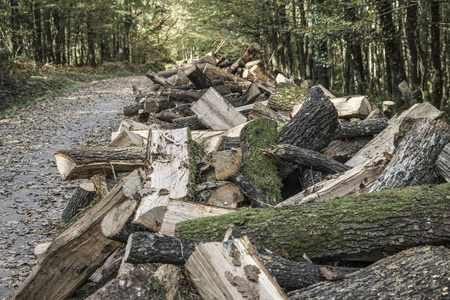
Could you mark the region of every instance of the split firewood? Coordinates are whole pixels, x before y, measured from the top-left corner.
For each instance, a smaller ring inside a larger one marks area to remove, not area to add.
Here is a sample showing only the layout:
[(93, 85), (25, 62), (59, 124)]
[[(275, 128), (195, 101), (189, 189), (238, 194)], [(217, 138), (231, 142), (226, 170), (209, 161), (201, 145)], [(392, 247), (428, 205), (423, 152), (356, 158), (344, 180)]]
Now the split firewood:
[(289, 118), (286, 117), (271, 109), (267, 106), (265, 105), (261, 102), (256, 102), (253, 106), (248, 116), (248, 119), (251, 120), (264, 118), (267, 119), (271, 119), (275, 121), (279, 124), (284, 124), (288, 122)]
[(240, 133), (241, 148), (243, 155), (243, 164), (240, 170), (230, 176), (229, 180), (240, 187), (244, 194), (250, 198), (254, 206), (259, 207), (263, 207), (275, 205), (281, 201), (281, 191), (282, 183), (277, 174), (276, 158), (265, 156), (262, 149), (274, 146), (278, 138), (277, 125), (275, 121), (264, 119), (259, 119), (250, 122), (244, 127)]
[(187, 91), (181, 90), (171, 89), (168, 94), (169, 100), (173, 102), (181, 102), (192, 103), (198, 100), (202, 95), (203, 94), (193, 91)]
[(366, 96), (358, 96), (354, 97), (347, 97), (337, 98), (331, 99), (332, 104), (333, 103), (337, 110), (340, 118), (348, 119), (353, 118), (366, 118), (370, 113), (373, 109), (373, 105), (370, 102)]
[(286, 144), (280, 144), (272, 149), (266, 149), (265, 153), (279, 158), (287, 162), (295, 163), (303, 167), (309, 168), (326, 173), (334, 174), (343, 172), (347, 171), (351, 168), (321, 153), (316, 151), (298, 147), (292, 145)]
[(213, 299), (245, 299), (249, 300), (266, 299), (287, 299), (283, 291), (264, 266), (258, 256), (258, 252), (255, 246), (254, 247), (246, 236), (242, 238), (220, 243), (200, 243), (189, 258), (185, 265), (186, 271), (202, 297), (206, 300)]
[[(221, 144), (223, 137), (229, 137), (231, 138), (236, 137), (240, 138), (239, 137), (241, 131), (247, 123), (247, 122), (227, 130), (226, 131), (222, 130), (215, 130), (211, 132), (215, 132), (208, 137), (202, 138), (198, 141), (203, 147), (204, 151), (207, 153), (209, 153), (213, 151), (217, 151), (219, 147)], [(239, 142), (237, 147), (234, 148), (240, 147), (240, 142)]]
[(193, 66), (185, 71), (185, 72), (187, 76), (194, 85), (199, 89), (203, 89), (212, 87), (214, 85), (210, 79), (196, 66)]
[(374, 136), (367, 136), (363, 137), (347, 138), (345, 139), (332, 141), (328, 146), (321, 150), (321, 153), (338, 161), (345, 164), (348, 160), (352, 158), (355, 154), (372, 140)]
[(387, 126), (387, 120), (383, 118), (378, 118), (380, 119), (360, 120), (349, 122), (341, 122), (338, 127), (333, 138), (334, 140), (340, 139), (357, 137), (366, 136), (373, 136), (379, 133), (384, 130)]
[(158, 84), (162, 86), (171, 86), (172, 84), (165, 78), (161, 76), (160, 76), (154, 72), (150, 70), (149, 70), (146, 75), (146, 77), (150, 79), (153, 83)]
[(278, 73), (275, 79), (277, 84), (283, 83), (288, 84), (294, 85), (295, 83), (291, 80), (285, 77), (283, 74), (279, 73), (279, 75)]
[(230, 182), (220, 181), (218, 182), (207, 182), (203, 184), (197, 185), (196, 201), (200, 203), (205, 203), (209, 205), (226, 208), (237, 208), (239, 204), (244, 203), (245, 197), (240, 188)]
[[(134, 146), (141, 146), (145, 144), (145, 139), (142, 135), (125, 127), (123, 127), (122, 131), (118, 132), (118, 134), (113, 137), (109, 146), (111, 147), (120, 148), (124, 148)], [(144, 130), (143, 133), (144, 137), (146, 134), (148, 137), (148, 130)], [(141, 132), (142, 133), (142, 129)]]
[(159, 230), (160, 233), (170, 236), (175, 236), (177, 229), (178, 225), (182, 222), (201, 218), (221, 215), (226, 214), (237, 211), (237, 209), (231, 208), (217, 207), (203, 204), (188, 202), (173, 200), (169, 200), (164, 208), (162, 224)]
[(168, 97), (159, 96), (157, 97), (151, 97), (146, 99), (144, 105), (144, 111), (148, 113), (158, 113), (162, 111), (167, 109), (174, 108), (175, 104), (171, 101), (166, 98)]
[(370, 188), (382, 172), (385, 166), (388, 162), (384, 157), (380, 157), (367, 162), (361, 166), (357, 166), (343, 173), (324, 180), (285, 200), (277, 206), (291, 205), (305, 203), (314, 201), (319, 202), (325, 201), (332, 198), (338, 197), (357, 196), (361, 194), (367, 193)]
[(399, 131), (400, 124), (407, 118), (411, 118), (415, 119), (422, 118), (438, 119), (443, 113), (428, 102), (425, 103), (417, 104), (412, 107), (403, 113), (397, 118), (387, 127), (362, 149), (355, 154), (353, 158), (346, 162), (346, 165), (353, 167), (360, 165), (366, 161), (371, 159), (376, 156), (383, 155), (385, 152), (392, 155), (395, 149), (394, 142), (394, 137)]
[(263, 82), (269, 82), (275, 84), (276, 84), (276, 80), (270, 75), (269, 75), (261, 65), (256, 65), (249, 69), (249, 72), (254, 76), (255, 80), (257, 80)]
[(16, 300), (45, 299), (62, 299), (66, 298), (76, 290), (103, 262), (112, 253), (122, 244), (120, 243), (103, 237), (100, 224), (106, 213), (113, 207), (126, 199), (122, 191), (122, 182), (119, 182), (115, 188), (104, 198), (90, 209), (85, 215), (65, 231), (55, 238), (44, 254), (41, 262), (28, 277), (16, 292), (12, 299)]
[[(126, 248), (125, 261), (136, 264), (149, 263), (162, 263), (183, 266), (195, 250), (196, 246), (202, 241), (178, 237), (172, 237), (146, 232), (138, 232), (131, 235)], [(277, 281), (280, 286), (288, 290), (292, 290), (306, 287), (324, 280), (320, 275), (319, 269), (324, 266), (308, 263), (310, 262), (298, 262), (286, 259), (262, 247), (258, 247), (259, 257), (269, 272)], [(352, 268), (337, 267), (337, 270), (345, 274), (356, 271), (358, 269)]]
[(231, 73), (235, 73), (238, 68), (242, 68), (258, 54), (261, 49), (261, 47), (258, 43), (254, 42), (249, 46), (244, 54), (237, 60), (232, 64), (231, 69)]
[(133, 268), (126, 273), (119, 275), (86, 299), (87, 300), (100, 300), (107, 299), (112, 300), (135, 299), (146, 299), (163, 300), (158, 296), (156, 287), (151, 282), (150, 275), (140, 268)]
[(201, 121), (203, 123), (212, 129), (217, 130), (229, 129), (233, 127), (237, 126), (246, 122), (246, 118), (241, 114), (235, 111), (234, 107), (217, 92), (214, 88), (210, 88), (197, 102), (193, 104), (191, 108), (196, 114)]
[(201, 219), (181, 223), (177, 229), (180, 237), (202, 240), (221, 240), (223, 235), (231, 224), (238, 231), (249, 236), (255, 243), (272, 251), (285, 251), (292, 260), (301, 260), (304, 252), (310, 259), (321, 261), (352, 260), (373, 262), (404, 249), (420, 245), (432, 244), (436, 245), (445, 244), (450, 241), (450, 232), (446, 214), (441, 212), (450, 210), (448, 198), (450, 191), (450, 183), (440, 185), (407, 187), (403, 189), (366, 194), (355, 197), (329, 199), (321, 203), (305, 203), (301, 205), (272, 208), (262, 210), (242, 211), (217, 217)]
[[(311, 150), (319, 151), (325, 147), (330, 143), (335, 132), (339, 125), (337, 111), (335, 107), (327, 97), (323, 93), (319, 87), (313, 87), (309, 92), (306, 99), (299, 112), (285, 126), (280, 129), (278, 144), (289, 144)], [(280, 178), (284, 179), (297, 168), (290, 163), (280, 164), (279, 171)]]
[(259, 103), (262, 105), (267, 106), (268, 102), (268, 100), (264, 100), (266, 101), (261, 101), (259, 102), (246, 105), (237, 107), (236, 106), (235, 110), (246, 116), (250, 116), (249, 115), (254, 106), (258, 103)]
[(450, 143), (444, 147), (444, 148), (440, 154), (436, 162), (437, 169), (447, 182), (450, 182)]
[(318, 87), (321, 88), (325, 95), (326, 96), (331, 99), (336, 98), (336, 97), (333, 93), (323, 86), (324, 85), (319, 84)]
[(191, 116), (174, 119), (172, 120), (172, 124), (174, 128), (186, 128), (186, 127), (192, 130), (202, 130), (207, 129), (207, 125), (206, 127), (199, 119), (196, 115), (195, 116)]
[(244, 93), (240, 99), (240, 101), (242, 105), (246, 105), (254, 103), (257, 98), (261, 93), (256, 83), (252, 83), (245, 93)]
[(400, 126), (398, 135), (394, 143), (396, 148), (389, 164), (371, 188), (369, 192), (399, 188), (412, 185), (420, 185), (441, 183), (441, 176), (436, 168), (436, 162), (445, 145), (450, 142), (450, 125), (443, 121), (437, 120), (417, 119), (406, 119)]
[(90, 276), (88, 280), (96, 284), (97, 287), (103, 285), (112, 278), (112, 277), (118, 270), (122, 261), (123, 255), (123, 248), (117, 248), (104, 262), (100, 267), (96, 269), (94, 273)]
[(146, 157), (146, 175), (144, 187), (140, 192), (142, 197), (140, 205), (136, 213), (133, 223), (143, 226), (156, 232), (159, 231), (169, 199), (176, 199), (181, 200), (187, 198), (189, 193), (189, 185), (193, 179), (191, 171), (190, 159), (191, 151), (190, 152), (189, 132), (188, 128), (171, 130), (152, 130), (149, 141)]
[(186, 85), (190, 84), (190, 81), (186, 74), (183, 70), (179, 69), (178, 69), (177, 73), (174, 75), (168, 78), (167, 77), (167, 81), (170, 85), (175, 86), (179, 86)]
[(311, 299), (334, 299), (338, 300), (349, 299), (399, 299), (403, 298), (414, 299), (420, 299), (424, 298), (433, 299), (444, 299), (448, 297), (448, 279), (450, 276), (450, 270), (449, 266), (450, 258), (450, 250), (443, 246), (439, 247), (433, 246), (422, 246), (403, 251), (395, 255), (383, 259), (359, 271), (345, 276), (343, 280), (332, 282), (323, 282), (297, 291), (293, 291), (288, 294), (290, 300)]
[(145, 156), (145, 149), (141, 148), (107, 148), (97, 150), (75, 149), (55, 152), (54, 155), (59, 172), (63, 180), (81, 179), (90, 177), (97, 174), (116, 174), (126, 172), (130, 172), (137, 168), (143, 166), (143, 159)]
[(408, 108), (413, 106), (414, 104), (419, 103), (418, 99), (416, 97), (409, 87), (406, 81), (402, 81), (398, 86), (399, 89), (403, 97), (406, 101), (407, 106)]
[(200, 296), (191, 282), (187, 279), (183, 268), (178, 266), (167, 264), (159, 266), (153, 276), (158, 279), (159, 283), (163, 286), (165, 294), (166, 300), (176, 300), (181, 299), (198, 300), (202, 300), (201, 296)]

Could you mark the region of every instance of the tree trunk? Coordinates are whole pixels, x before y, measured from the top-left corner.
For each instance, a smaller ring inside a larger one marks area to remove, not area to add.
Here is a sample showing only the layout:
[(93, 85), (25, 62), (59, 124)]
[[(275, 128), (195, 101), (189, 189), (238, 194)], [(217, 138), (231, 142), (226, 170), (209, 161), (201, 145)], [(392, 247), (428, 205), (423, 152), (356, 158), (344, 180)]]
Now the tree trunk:
[(443, 246), (439, 247), (431, 246), (422, 246), (400, 252), (396, 255), (388, 257), (364, 269), (348, 275), (342, 280), (334, 282), (323, 282), (298, 291), (293, 291), (288, 294), (290, 300), (311, 299), (324, 300), (333, 299), (337, 300), (352, 299), (402, 299), (406, 298), (411, 299), (445, 299), (448, 295), (448, 279), (450, 276), (449, 266), (450, 256), (450, 250)]
[(411, 65), (410, 76), (412, 89), (415, 90), (420, 87), (420, 74), (418, 64), (419, 66), (418, 46), (419, 48), (418, 41), (417, 23), (418, 19), (418, 2), (414, 0), (407, 0), (406, 3), (407, 7), (406, 28), (406, 36), (408, 44), (409, 52), (410, 57), (411, 55), (411, 60), (409, 60)]
[(369, 191), (372, 192), (389, 189), (401, 188), (406, 186), (432, 184), (441, 183), (441, 177), (436, 168), (436, 161), (446, 144), (450, 142), (450, 125), (440, 120), (437, 121), (424, 119), (415, 120), (407, 119), (400, 126), (398, 135), (395, 141), (395, 145), (396, 149), (389, 164)]
[(430, 1), (431, 19), (431, 27), (430, 31), (431, 41), (431, 59), (433, 74), (433, 88), (432, 101), (433, 105), (439, 109), (441, 108), (441, 103), (443, 92), (442, 68), (441, 65), (441, 49), (440, 28), (441, 24), (440, 9), (440, 1)]
[(41, 14), (41, 9), (40, 4), (39, 2), (35, 2), (33, 3), (34, 25), (34, 57), (37, 62), (42, 62), (43, 60), (42, 36)]
[(59, 151), (54, 154), (57, 166), (63, 180), (81, 179), (90, 177), (97, 174), (105, 174), (130, 172), (137, 168), (143, 166), (145, 155), (145, 149), (139, 148), (113, 148), (109, 149), (92, 150), (78, 149)]
[(436, 244), (447, 244), (450, 240), (450, 228), (448, 224), (448, 216), (445, 212), (450, 210), (448, 198), (450, 191), (450, 184), (432, 186), (407, 187), (406, 189), (367, 194), (352, 198), (338, 198), (330, 199), (323, 203), (307, 203), (300, 205), (239, 212), (212, 218), (195, 220), (181, 223), (179, 227), (179, 236), (187, 238), (203, 240), (220, 240), (231, 223), (236, 230), (246, 235), (258, 244), (272, 251), (286, 251), (292, 260), (301, 260), (304, 252), (310, 258), (319, 261), (349, 260), (373, 262), (404, 249), (419, 245)]

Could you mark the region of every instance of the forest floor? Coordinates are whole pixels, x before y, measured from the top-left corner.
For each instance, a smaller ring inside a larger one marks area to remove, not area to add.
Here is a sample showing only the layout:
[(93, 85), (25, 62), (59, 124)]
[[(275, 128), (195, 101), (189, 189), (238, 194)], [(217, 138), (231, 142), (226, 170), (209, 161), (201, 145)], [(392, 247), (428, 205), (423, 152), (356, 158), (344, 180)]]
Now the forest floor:
[(61, 214), (68, 200), (72, 195), (79, 182), (75, 181), (65, 182), (61, 180), (53, 158), (53, 153), (58, 150), (89, 147), (104, 147), (109, 143), (111, 132), (119, 126), (123, 106), (134, 103), (132, 95), (132, 84), (143, 89), (150, 81), (143, 76), (131, 76), (105, 80), (89, 84), (58, 96), (44, 100), (18, 110), (9, 117), (0, 120), (0, 270), (0, 299), (7, 299), (29, 274), (36, 261), (33, 252), (36, 244), (52, 240), (52, 236), (59, 227)]

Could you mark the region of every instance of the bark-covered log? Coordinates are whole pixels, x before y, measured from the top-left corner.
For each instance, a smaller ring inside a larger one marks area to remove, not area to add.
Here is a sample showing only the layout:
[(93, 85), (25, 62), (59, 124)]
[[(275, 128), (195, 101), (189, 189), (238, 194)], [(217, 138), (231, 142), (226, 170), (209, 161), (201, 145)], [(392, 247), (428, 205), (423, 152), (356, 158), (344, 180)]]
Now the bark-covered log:
[(375, 261), (389, 255), (410, 247), (429, 244), (445, 244), (450, 242), (450, 228), (446, 212), (450, 210), (448, 198), (450, 191), (450, 183), (440, 185), (411, 187), (397, 190), (366, 194), (352, 198), (334, 198), (321, 203), (306, 203), (301, 205), (243, 211), (216, 217), (195, 220), (181, 223), (179, 227), (179, 235), (182, 237), (203, 240), (220, 240), (231, 223), (237, 231), (247, 235), (259, 245), (273, 251), (286, 251), (293, 260), (301, 260), (304, 252), (309, 258), (321, 261), (338, 260)]
[(383, 104), (383, 112), (385, 116), (389, 119), (390, 119), (395, 115), (396, 111), (395, 106), (395, 102), (391, 101), (383, 101), (382, 106)]
[(135, 116), (139, 114), (139, 110), (144, 109), (144, 103), (136, 103), (138, 104), (134, 104), (126, 106), (123, 108), (123, 112), (124, 116), (131, 117)]
[(233, 93), (239, 93), (241, 94), (245, 92), (252, 83), (253, 82), (247, 81), (225, 81), (225, 83)]
[(320, 283), (298, 291), (293, 291), (288, 294), (290, 300), (311, 299), (324, 300), (333, 299), (337, 300), (352, 299), (448, 299), (449, 292), (450, 264), (450, 250), (443, 246), (439, 247), (431, 246), (423, 246), (406, 250), (393, 256), (388, 257), (366, 268), (351, 274), (347, 275), (345, 279), (338, 281)]
[(84, 209), (89, 206), (89, 205), (94, 199), (96, 195), (96, 192), (87, 191), (79, 187), (77, 188), (67, 204), (62, 214), (61, 218), (64, 223), (68, 223), (74, 217)]
[(176, 113), (169, 110), (163, 110), (165, 111), (161, 111), (158, 115), (157, 113), (156, 118), (158, 118), (160, 120), (171, 123), (174, 119), (182, 118), (184, 117)]
[(408, 108), (419, 102), (417, 98), (416, 98), (414, 94), (410, 89), (406, 81), (402, 81), (398, 86), (399, 90), (406, 101)]
[(203, 89), (208, 88), (214, 86), (213, 82), (196, 66), (194, 66), (185, 71), (187, 76), (194, 85), (199, 89)]
[(200, 70), (205, 74), (208, 79), (212, 81), (217, 80), (221, 80), (225, 83), (229, 82), (242, 83), (248, 83), (249, 86), (251, 83), (242, 78), (215, 66), (214, 66), (210, 64), (201, 64), (203, 65), (199, 65)]
[(174, 108), (176, 104), (166, 98), (168, 97), (159, 96), (157, 97), (151, 97), (147, 98), (144, 104), (144, 111), (148, 113), (158, 113), (162, 111), (167, 109)]
[[(292, 118), (290, 122), (281, 129), (279, 135), (279, 144), (289, 144), (311, 150), (319, 151), (325, 147), (331, 142), (334, 133), (339, 126), (337, 110), (330, 100), (325, 96), (319, 87), (313, 87), (309, 92), (306, 99), (299, 112)], [(280, 177), (284, 179), (297, 168), (290, 165), (284, 164), (280, 164), (279, 170)]]
[(436, 163), (437, 167), (437, 169), (440, 173), (446, 180), (448, 182), (450, 182), (450, 143), (445, 146), (443, 150), (440, 154)]
[(202, 94), (197, 92), (191, 91), (185, 91), (181, 90), (171, 89), (168, 95), (169, 99), (170, 100), (174, 102), (181, 102), (192, 103), (198, 100), (202, 95)]
[(237, 61), (232, 64), (231, 69), (231, 73), (235, 73), (238, 68), (242, 68), (246, 65), (245, 64), (252, 60), (258, 53), (261, 49), (261, 47), (258, 43), (254, 42), (250, 46), (242, 56)]
[(357, 152), (370, 142), (374, 138), (370, 136), (366, 137), (360, 137), (337, 140), (332, 141), (328, 146), (321, 150), (321, 153), (338, 161), (345, 164), (348, 160), (352, 158)]
[[(177, 237), (172, 237), (146, 232), (136, 232), (129, 237), (126, 253), (124, 260), (135, 264), (148, 263), (164, 263), (183, 266), (197, 246), (202, 241)], [(285, 259), (266, 249), (258, 247), (259, 256), (265, 266), (271, 275), (276, 278), (281, 287), (290, 290), (306, 287), (324, 280), (320, 275), (319, 269), (323, 265), (317, 265), (306, 262), (297, 262)], [(357, 271), (354, 268), (337, 268), (340, 272), (347, 273)]]
[(399, 188), (412, 185), (420, 185), (442, 183), (441, 177), (436, 168), (436, 162), (445, 145), (450, 142), (450, 125), (443, 121), (438, 121), (423, 119), (407, 119), (400, 127), (398, 136), (395, 142), (396, 149), (393, 156), (392, 160), (370, 190), (370, 192)]
[(75, 149), (55, 152), (54, 154), (59, 173), (60, 173), (63, 180), (81, 179), (90, 177), (97, 174), (105, 174), (129, 172), (142, 166), (145, 155), (145, 149), (141, 148), (108, 148), (97, 150)]
[(299, 104), (303, 104), (307, 96), (309, 90), (298, 86), (282, 83), (277, 85), (274, 92), (270, 96), (268, 104), (268, 107), (276, 111), (282, 111), (291, 112), (294, 106)]
[(206, 126), (201, 122), (200, 121), (197, 116), (187, 116), (189, 117), (185, 117), (172, 120), (172, 125), (176, 128), (183, 128), (187, 127), (191, 129), (192, 130), (203, 130), (209, 128)]
[(351, 168), (319, 152), (286, 144), (279, 144), (274, 148), (266, 151), (265, 153), (275, 156), (285, 161), (295, 163), (304, 167), (313, 169), (325, 173), (329, 173), (334, 174), (344, 172)]
[(150, 70), (149, 70), (146, 75), (146, 77), (150, 79), (153, 83), (158, 84), (162, 86), (169, 86), (172, 84), (168, 82), (166, 78), (160, 76), (154, 72)]
[(333, 137), (334, 140), (340, 139), (357, 137), (366, 136), (372, 136), (379, 133), (387, 127), (387, 120), (383, 118), (378, 119), (360, 120), (349, 122), (341, 122), (335, 133)]

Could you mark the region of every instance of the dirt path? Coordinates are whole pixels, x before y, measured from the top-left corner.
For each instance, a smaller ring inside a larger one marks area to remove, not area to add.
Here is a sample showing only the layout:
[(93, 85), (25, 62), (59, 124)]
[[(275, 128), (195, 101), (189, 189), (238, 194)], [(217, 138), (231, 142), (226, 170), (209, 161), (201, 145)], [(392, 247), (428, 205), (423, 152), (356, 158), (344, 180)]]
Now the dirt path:
[(0, 120), (0, 299), (7, 299), (27, 276), (36, 263), (33, 253), (35, 244), (50, 241), (63, 209), (79, 182), (65, 182), (60, 179), (52, 154), (57, 150), (73, 148), (105, 146), (109, 143), (111, 131), (116, 130), (120, 122), (120, 114), (124, 105), (133, 104), (131, 84), (143, 88), (150, 82), (144, 77), (124, 77), (94, 83), (57, 97), (46, 100), (21, 110), (8, 119)]

